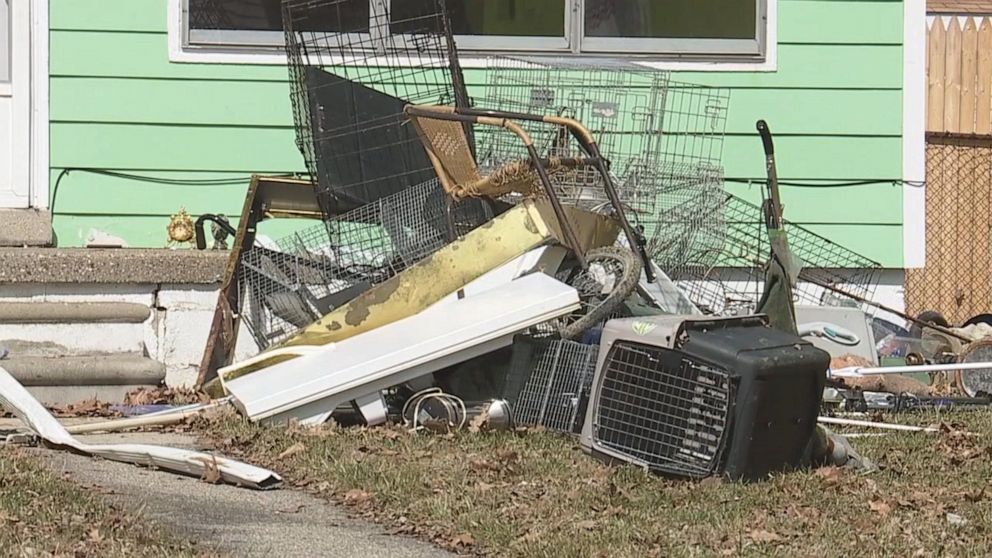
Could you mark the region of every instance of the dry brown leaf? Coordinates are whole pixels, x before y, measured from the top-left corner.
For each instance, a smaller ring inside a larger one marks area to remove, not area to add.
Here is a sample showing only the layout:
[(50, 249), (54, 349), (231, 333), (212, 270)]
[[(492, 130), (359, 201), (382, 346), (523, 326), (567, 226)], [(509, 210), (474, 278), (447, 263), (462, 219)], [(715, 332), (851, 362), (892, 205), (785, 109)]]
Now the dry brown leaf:
[(584, 520), (576, 523), (575, 525), (576, 529), (589, 531), (596, 528), (598, 524), (596, 520)]
[(217, 460), (215, 456), (211, 456), (211, 460), (203, 460), (204, 466), (205, 466), (203, 475), (200, 479), (211, 484), (215, 484), (219, 483), (222, 477)]
[(824, 467), (816, 468), (815, 474), (826, 482), (832, 484), (839, 482), (842, 475), (842, 469), (835, 466), (828, 466)]
[(762, 529), (756, 529), (750, 531), (748, 535), (753, 541), (761, 543), (762, 542), (773, 542), (782, 540), (781, 536), (774, 532)]
[(294, 444), (279, 454), (276, 458), (281, 460), (303, 452), (306, 450), (306, 446), (303, 443), (299, 442)]
[(887, 518), (891, 512), (892, 508), (889, 504), (881, 500), (872, 500), (868, 502), (869, 508), (883, 518)]
[(712, 475), (702, 479), (698, 484), (701, 486), (714, 486), (723, 484), (723, 477), (718, 475)]
[(502, 468), (497, 464), (495, 464), (485, 459), (481, 458), (474, 458), (469, 461), (470, 468), (474, 470), (479, 472), (484, 471), (498, 471)]
[(466, 532), (467, 533), (462, 533), (452, 538), (450, 542), (451, 546), (456, 548), (461, 547), (472, 547), (475, 543), (474, 537), (470, 534)]
[(391, 428), (387, 428), (382, 430), (382, 434), (386, 439), (393, 440), (399, 439), (402, 435), (396, 430)]
[(104, 538), (99, 529), (97, 528), (93, 528), (88, 531), (87, 536), (87, 541), (98, 544), (103, 542)]
[(366, 503), (371, 497), (369, 493), (360, 489), (353, 489), (348, 491), (344, 495), (344, 503), (351, 505), (360, 505)]
[(476, 416), (469, 422), (468, 427), (469, 432), (474, 433), (478, 433), (482, 432), (489, 418), (488, 409), (485, 410), (485, 411)]
[(505, 463), (514, 463), (519, 461), (520, 457), (519, 453), (515, 451), (511, 450), (505, 450), (497, 452), (496, 457), (501, 461)]

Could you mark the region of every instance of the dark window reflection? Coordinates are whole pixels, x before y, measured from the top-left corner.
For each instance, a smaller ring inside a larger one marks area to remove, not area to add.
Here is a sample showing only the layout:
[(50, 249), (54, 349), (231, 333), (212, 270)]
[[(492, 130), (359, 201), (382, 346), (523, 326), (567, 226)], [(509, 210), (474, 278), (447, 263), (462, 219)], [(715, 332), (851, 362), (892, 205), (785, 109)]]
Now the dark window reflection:
[[(547, 36), (554, 37), (564, 36), (564, 18), (565, 0), (448, 0), (447, 5), (451, 20), (452, 30), (455, 35)], [(423, 28), (422, 18), (427, 14), (436, 13), (436, 0), (393, 0), (390, 14), (391, 28), (394, 33), (409, 33)]]
[[(190, 29), (218, 30), (283, 31), (282, 23), (281, 0), (189, 0)], [(367, 29), (369, 24), (369, 0), (336, 0), (331, 2), (323, 2), (319, 8), (301, 8), (296, 12), (307, 15), (294, 22), (294, 29), (302, 31), (354, 31)]]
[(586, 0), (585, 24), (585, 35), (592, 37), (679, 38), (756, 39), (756, 0)]

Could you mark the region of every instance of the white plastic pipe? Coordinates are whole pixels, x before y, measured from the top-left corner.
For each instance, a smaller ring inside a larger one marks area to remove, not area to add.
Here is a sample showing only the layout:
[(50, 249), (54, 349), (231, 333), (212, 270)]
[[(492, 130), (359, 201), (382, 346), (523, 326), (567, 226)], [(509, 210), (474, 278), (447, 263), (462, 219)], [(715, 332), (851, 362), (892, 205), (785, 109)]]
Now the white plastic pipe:
[(904, 374), (911, 373), (934, 372), (985, 369), (992, 369), (992, 362), (975, 362), (973, 363), (963, 363), (937, 364), (910, 366), (866, 367), (850, 367), (830, 370), (830, 376), (839, 377), (853, 377), (865, 375)]
[(923, 427), (897, 424), (885, 423), (833, 417), (818, 417), (818, 422), (824, 424), (828, 424), (850, 426), (857, 426), (891, 430), (915, 432), (937, 432), (940, 430), (933, 427)]
[(176, 409), (166, 413), (157, 413), (99, 422), (78, 424), (64, 427), (71, 434), (81, 434), (97, 432), (112, 432), (132, 428), (148, 426), (163, 426), (180, 423), (187, 418), (201, 413), (207, 410), (231, 403), (231, 398), (228, 397), (186, 409)]

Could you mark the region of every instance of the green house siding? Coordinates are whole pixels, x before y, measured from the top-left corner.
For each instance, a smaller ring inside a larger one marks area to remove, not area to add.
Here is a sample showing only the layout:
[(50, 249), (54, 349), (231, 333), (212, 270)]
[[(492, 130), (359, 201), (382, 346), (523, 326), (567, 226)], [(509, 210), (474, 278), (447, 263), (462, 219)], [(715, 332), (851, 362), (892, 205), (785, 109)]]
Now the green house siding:
[[(282, 66), (173, 63), (169, 61), (165, 0), (51, 0), (50, 71), (51, 188), (65, 168), (107, 169), (173, 179), (238, 178), (254, 173), (302, 172), (304, 162), (295, 147), (286, 71)], [(903, 5), (901, 1), (779, 0), (778, 70), (774, 72), (688, 72), (677, 75), (678, 80), (732, 89), (724, 156), (727, 177), (763, 178), (763, 159), (753, 122), (764, 117), (775, 131), (779, 176), (784, 180), (825, 181), (900, 178), (902, 166)], [(91, 228), (119, 235), (135, 246), (163, 246), (168, 218), (183, 206), (193, 215), (208, 211), (238, 215), (247, 183), (220, 186), (164, 185), (71, 171), (62, 177), (55, 201), (54, 226), (60, 246), (80, 246)], [(783, 187), (786, 216), (893, 268), (902, 266), (902, 187), (879, 184), (845, 188)], [(728, 189), (751, 199), (759, 199), (760, 186), (728, 183)], [(484, 84), (483, 70), (466, 70), (470, 87)]]

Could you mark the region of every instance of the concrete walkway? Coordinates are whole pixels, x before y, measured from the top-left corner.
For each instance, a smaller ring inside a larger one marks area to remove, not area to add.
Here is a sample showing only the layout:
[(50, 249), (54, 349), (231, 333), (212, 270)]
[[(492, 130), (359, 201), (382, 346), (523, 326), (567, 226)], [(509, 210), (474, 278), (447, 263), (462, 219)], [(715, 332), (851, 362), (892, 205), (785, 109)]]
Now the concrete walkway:
[[(286, 488), (270, 491), (256, 491), (224, 485), (211, 485), (189, 477), (39, 448), (38, 452), (58, 472), (68, 473), (69, 478), (85, 487), (97, 487), (113, 502), (121, 507), (228, 555), (240, 557), (314, 557), (443, 557), (451, 555), (429, 544), (408, 538), (388, 535), (380, 527), (348, 517), (342, 509), (312, 495)], [(192, 448), (193, 438), (179, 434), (146, 432), (90, 436), (83, 438), (89, 443), (146, 443)]]

